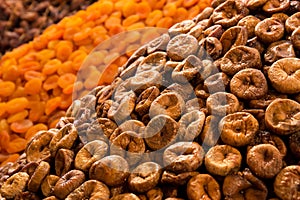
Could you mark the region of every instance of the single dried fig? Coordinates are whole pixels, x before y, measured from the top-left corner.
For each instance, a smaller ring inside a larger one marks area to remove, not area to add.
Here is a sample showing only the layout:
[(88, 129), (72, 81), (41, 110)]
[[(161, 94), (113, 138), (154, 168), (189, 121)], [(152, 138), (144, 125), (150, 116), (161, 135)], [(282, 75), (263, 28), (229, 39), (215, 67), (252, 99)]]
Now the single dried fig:
[(176, 138), (178, 130), (178, 125), (176, 121), (167, 115), (158, 115), (154, 117), (150, 120), (150, 121), (146, 127), (145, 132), (145, 139), (144, 139), (149, 148), (153, 150), (158, 150), (165, 147), (173, 142)]
[(213, 115), (223, 116), (227, 114), (233, 113), (239, 110), (240, 106), (239, 102), (236, 96), (230, 93), (224, 92), (218, 92), (209, 96), (207, 99), (206, 105), (208, 109), (208, 112), (212, 114)]
[(73, 163), (74, 157), (74, 152), (72, 150), (64, 149), (59, 149), (56, 154), (55, 159), (55, 169), (56, 175), (61, 176), (67, 173), (71, 168)]
[(274, 184), (274, 190), (276, 195), (283, 200), (298, 200), (300, 196), (299, 186), (300, 178), (300, 166), (298, 165), (291, 165), (282, 169), (278, 174), (275, 179)]
[(142, 116), (149, 112), (149, 110), (150, 106), (154, 100), (158, 97), (160, 93), (159, 89), (155, 86), (153, 86), (144, 90), (140, 95), (137, 100), (136, 106), (135, 107), (135, 111), (141, 116)]
[(56, 183), (60, 178), (59, 176), (53, 175), (47, 175), (43, 180), (43, 181), (41, 185), (41, 190), (44, 196), (49, 197), (47, 196), (53, 195), (53, 193), (54, 187)]
[(282, 166), (282, 158), (280, 153), (278, 149), (274, 146), (270, 144), (260, 144), (253, 147), (248, 151), (247, 156), (247, 163), (251, 170), (252, 171), (258, 176), (262, 178), (271, 178), (273, 177), (281, 170)]
[(183, 115), (180, 119), (178, 123), (179, 124), (179, 128), (178, 133), (180, 142), (181, 141), (192, 141), (201, 133), (203, 125), (204, 125), (205, 117), (205, 116), (204, 112), (198, 110), (194, 110), (192, 111), (187, 113)]
[(50, 167), (49, 163), (45, 162), (46, 161), (41, 161), (30, 178), (27, 185), (29, 191), (36, 192), (38, 191), (41, 185), (44, 178), (48, 175), (50, 171)]
[(264, 58), (267, 63), (272, 63), (280, 59), (285, 58), (296, 57), (296, 55), (292, 44), (290, 41), (282, 40), (280, 41), (275, 42), (271, 44), (270, 44), (266, 51), (264, 55)]
[(254, 117), (254, 116), (249, 113), (245, 112), (235, 112), (237, 113), (230, 114), (222, 118), (222, 119), (219, 124), (219, 129), (221, 133), (221, 138), (224, 143), (237, 147), (242, 146), (248, 145), (254, 137), (259, 128), (259, 124), (258, 122)]
[(85, 180), (85, 175), (82, 171), (78, 170), (71, 170), (61, 177), (55, 184), (53, 192), (55, 196), (61, 199), (63, 199), (67, 197), (70, 193), (81, 185)]
[(133, 170), (128, 178), (128, 184), (131, 191), (142, 193), (148, 191), (153, 188), (157, 185), (160, 179), (161, 173), (161, 167), (159, 164), (152, 162), (146, 162), (139, 165), (134, 169)]
[(210, 148), (208, 152), (206, 153), (205, 158), (205, 166), (208, 172), (215, 175), (225, 176), (229, 174), (230, 173), (238, 171), (240, 169), (242, 158), (241, 153), (235, 148), (228, 145), (217, 145), (215, 146)]
[(230, 174), (225, 177), (223, 184), (223, 193), (225, 197), (225, 199), (235, 199), (256, 200), (260, 200), (267, 199), (268, 190), (264, 183), (252, 174), (248, 168), (247, 167), (244, 171), (235, 173), (234, 174)]
[(55, 133), (51, 131), (40, 131), (29, 141), (25, 150), (25, 152), (27, 156), (26, 157), (27, 162), (32, 162), (45, 160), (49, 160), (51, 156), (49, 145), (50, 142)]
[(295, 101), (288, 99), (275, 99), (267, 108), (266, 110), (265, 119), (266, 126), (277, 134), (282, 135), (287, 135), (300, 130), (300, 104)]
[(0, 193), (3, 197), (8, 199), (12, 199), (18, 195), (20, 193), (25, 190), (27, 183), (30, 177), (29, 176), (26, 172), (19, 172), (15, 174), (14, 174), (7, 179), (2, 185), (0, 189)]
[(270, 43), (275, 42), (281, 39), (284, 35), (284, 25), (275, 19), (273, 18), (267, 18), (257, 24), (255, 28), (255, 34), (262, 42), (266, 43)]
[(247, 30), (245, 27), (239, 26), (235, 26), (226, 30), (222, 35), (220, 39), (220, 41), (222, 45), (222, 53), (224, 54), (229, 51), (228, 50), (237, 46), (241, 46), (246, 44), (248, 39), (248, 35)]
[(264, 75), (260, 70), (256, 69), (248, 68), (250, 69), (244, 69), (235, 74), (230, 81), (230, 91), (239, 98), (249, 100), (255, 99), (259, 99), (266, 95), (268, 90), (268, 86), (267, 81)]
[(164, 166), (165, 164), (167, 170), (177, 173), (187, 172), (191, 171), (195, 171), (198, 167), (200, 167), (203, 161), (204, 155), (204, 151), (203, 149), (198, 143), (194, 142), (178, 142), (174, 144), (169, 146), (164, 152), (163, 156)]
[(95, 180), (88, 180), (82, 184), (68, 195), (65, 199), (68, 200), (74, 200), (91, 199), (91, 200), (95, 199), (104, 200), (108, 200), (110, 196), (110, 192), (108, 187), (106, 185), (99, 181)]
[(290, 4), (290, 0), (270, 0), (268, 1), (263, 5), (262, 10), (266, 12), (267, 13), (274, 13), (283, 12), (287, 10), (289, 8)]
[(183, 112), (185, 107), (185, 104), (183, 98), (176, 92), (166, 92), (168, 93), (164, 93), (157, 97), (152, 103), (149, 110), (149, 114), (151, 118), (158, 115), (167, 115), (174, 119), (175, 120), (179, 118)]
[(253, 68), (260, 69), (262, 65), (261, 61), (261, 57), (259, 52), (257, 49), (245, 46), (238, 46), (229, 50), (224, 56), (221, 60), (220, 65), (221, 70), (225, 73), (229, 75), (233, 75), (240, 71), (240, 70), (248, 68)]
[(198, 49), (198, 43), (196, 38), (190, 35), (184, 34), (179, 34), (170, 40), (167, 46), (167, 54), (172, 60), (176, 61), (180, 61), (186, 58), (190, 55), (195, 55)]
[(168, 32), (171, 37), (172, 37), (179, 34), (183, 34), (188, 32), (197, 24), (192, 20), (184, 20), (184, 21), (174, 24), (173, 26), (169, 28)]
[(136, 75), (140, 73), (143, 73), (147, 71), (151, 71), (154, 70), (160, 72), (163, 68), (166, 62), (167, 57), (167, 53), (162, 51), (158, 51), (150, 54), (141, 61), (136, 71)]
[(194, 176), (195, 176), (199, 174), (200, 173), (196, 171), (188, 172), (179, 173), (179, 174), (169, 171), (164, 171), (161, 178), (161, 183), (165, 184), (178, 185), (183, 185), (187, 184), (188, 181)]
[(75, 158), (75, 160), (74, 164), (76, 169), (79, 169), (83, 171), (88, 171), (92, 164), (97, 161), (104, 157), (107, 153), (108, 149), (108, 145), (104, 142), (99, 140), (95, 140), (86, 144), (80, 149)]
[(78, 136), (78, 133), (76, 128), (73, 123), (69, 123), (62, 128), (54, 135), (49, 144), (52, 156), (53, 154), (54, 156), (59, 148), (71, 149), (71, 148), (73, 145)]
[(129, 166), (126, 160), (123, 158), (119, 156), (115, 155), (111, 155), (103, 158), (93, 163), (89, 171), (89, 178), (91, 179), (95, 179), (104, 183), (109, 186), (117, 186), (121, 185), (125, 183), (129, 175), (128, 170), (129, 172)]
[(190, 179), (187, 185), (187, 191), (188, 199), (191, 200), (207, 199), (216, 200), (220, 200), (221, 198), (221, 194), (220, 187), (218, 183), (211, 175), (207, 174), (198, 174)]

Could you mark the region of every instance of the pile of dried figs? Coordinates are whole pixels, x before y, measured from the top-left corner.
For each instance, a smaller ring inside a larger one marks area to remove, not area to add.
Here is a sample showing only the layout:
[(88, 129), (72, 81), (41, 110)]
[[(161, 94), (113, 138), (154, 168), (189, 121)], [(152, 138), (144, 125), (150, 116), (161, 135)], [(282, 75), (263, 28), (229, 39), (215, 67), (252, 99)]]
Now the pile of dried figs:
[(300, 23), (300, 1), (291, 0), (214, 0), (211, 7), (207, 8), (195, 18), (174, 25), (166, 33), (138, 49), (120, 69), (119, 73), (111, 85), (97, 87), (80, 99), (75, 101), (54, 129), (39, 132), (28, 144), (25, 152), (17, 162), (8, 164), (0, 169), (0, 193), (3, 199), (118, 199), (178, 200), (182, 199), (197, 200), (201, 199), (292, 200), (300, 199)]
[(89, 5), (97, 0), (41, 0), (37, 1), (31, 0), (0, 0), (0, 55), (5, 53), (5, 52), (31, 40), (36, 36), (40, 35), (43, 30), (50, 25), (56, 23), (66, 16), (74, 14), (74, 12), (84, 9)]

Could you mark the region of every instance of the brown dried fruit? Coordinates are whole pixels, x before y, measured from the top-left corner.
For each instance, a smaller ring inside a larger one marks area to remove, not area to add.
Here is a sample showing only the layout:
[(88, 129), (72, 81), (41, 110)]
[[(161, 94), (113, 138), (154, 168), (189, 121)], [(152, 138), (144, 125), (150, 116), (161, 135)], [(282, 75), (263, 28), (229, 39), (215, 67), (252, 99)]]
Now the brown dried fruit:
[(41, 190), (44, 196), (49, 197), (47, 196), (53, 195), (53, 193), (54, 187), (56, 183), (60, 178), (59, 176), (53, 175), (47, 175), (43, 180), (43, 181), (41, 185)]
[(55, 134), (55, 133), (49, 130), (50, 131), (41, 131), (36, 134), (29, 142), (26, 147), (25, 152), (27, 156), (26, 157), (27, 162), (38, 162), (44, 160), (49, 160), (51, 155), (50, 151), (49, 144)]
[(152, 71), (152, 70), (160, 72), (163, 68), (166, 62), (167, 57), (167, 53), (162, 51), (158, 51), (151, 54), (150, 54), (143, 59), (140, 63), (136, 71), (136, 75), (140, 73), (143, 73), (147, 71)]
[(137, 100), (136, 106), (135, 107), (135, 111), (141, 116), (146, 115), (144, 114), (148, 113), (150, 106), (154, 100), (158, 97), (160, 93), (159, 89), (155, 86), (153, 86), (144, 90), (140, 95)]
[(104, 183), (109, 186), (117, 186), (121, 185), (125, 183), (129, 175), (128, 170), (129, 172), (129, 166), (126, 160), (123, 158), (119, 156), (115, 155), (111, 155), (103, 158), (93, 163), (89, 171), (89, 178), (91, 179), (95, 179)]
[(299, 50), (300, 48), (300, 28), (295, 29), (292, 33), (291, 38), (292, 43), (294, 47), (295, 48)]
[(164, 34), (159, 37), (153, 40), (149, 43), (147, 45), (147, 53), (150, 54), (156, 51), (165, 51), (166, 49), (166, 47), (170, 39), (170, 36), (168, 34)]
[(168, 32), (171, 37), (173, 37), (177, 35), (186, 33), (190, 31), (196, 24), (193, 20), (184, 20), (184, 21), (174, 24), (173, 26), (169, 28)]
[(5, 198), (11, 199), (18, 195), (20, 193), (25, 190), (27, 183), (30, 177), (29, 176), (26, 172), (19, 172), (15, 174), (14, 174), (7, 179), (3, 184), (0, 189), (0, 194)]
[(278, 91), (282, 93), (290, 94), (294, 94), (300, 92), (300, 77), (299, 79), (298, 74), (300, 71), (300, 59), (298, 58), (283, 58), (274, 63), (273, 63), (268, 72), (268, 76), (270, 80), (273, 87)]
[(199, 174), (190, 179), (187, 185), (187, 191), (188, 199), (191, 200), (207, 199), (216, 200), (220, 200), (221, 198), (221, 194), (220, 187), (218, 183), (211, 175), (207, 174)]
[(248, 68), (253, 68), (260, 69), (262, 65), (261, 61), (261, 57), (260, 54), (257, 49), (245, 46), (238, 46), (229, 50), (224, 56), (221, 60), (220, 67), (223, 72), (229, 75), (233, 75), (240, 71), (240, 70)]
[(200, 173), (196, 171), (188, 172), (179, 173), (179, 174), (169, 171), (164, 171), (161, 178), (161, 183), (165, 184), (178, 185), (183, 185), (187, 184), (188, 181), (194, 176), (195, 176), (199, 174)]
[(65, 199), (68, 200), (76, 200), (89, 199), (94, 200), (92, 199), (104, 200), (108, 200), (110, 196), (110, 192), (108, 187), (104, 184), (103, 183), (96, 180), (88, 180), (82, 184), (68, 195)]
[(237, 26), (241, 26), (246, 28), (248, 36), (248, 38), (251, 38), (255, 37), (255, 27), (261, 20), (258, 18), (252, 15), (249, 15), (243, 18), (238, 22)]
[(198, 76), (199, 76), (200, 72), (203, 67), (202, 61), (196, 56), (194, 55), (189, 55), (187, 58), (177, 65), (173, 71), (172, 70), (172, 75), (171, 75), (173, 80), (180, 83), (187, 83)]
[(202, 58), (209, 57), (210, 57), (215, 60), (219, 58), (221, 56), (222, 52), (223, 49), (222, 44), (216, 37), (208, 37), (204, 38), (199, 42), (200, 48), (199, 47), (198, 57)]
[(183, 98), (176, 92), (166, 92), (168, 93), (164, 93), (157, 97), (152, 103), (149, 110), (149, 114), (152, 119), (155, 116), (163, 114), (163, 115), (167, 115), (174, 119), (175, 120), (179, 118), (182, 114), (185, 108), (185, 104)]
[(282, 158), (280, 153), (278, 149), (274, 146), (270, 144), (260, 144), (253, 147), (248, 151), (247, 156), (247, 163), (251, 170), (252, 171), (258, 176), (262, 178), (271, 178), (273, 177), (281, 170), (282, 166)]
[(224, 116), (227, 114), (233, 113), (238, 111), (240, 107), (239, 101), (238, 100), (236, 96), (230, 93), (224, 92), (218, 92), (209, 96), (207, 99), (206, 105), (208, 109), (208, 112), (213, 115)]
[(220, 137), (220, 133), (221, 134), (218, 128), (218, 125), (221, 119), (222, 118), (212, 115), (210, 115), (206, 117), (204, 126), (202, 131), (200, 135), (200, 140), (202, 143), (204, 148), (209, 147), (215, 146), (217, 143)]
[(205, 117), (205, 116), (204, 112), (198, 110), (194, 110), (192, 111), (187, 113), (183, 115), (178, 122), (179, 126), (178, 134), (180, 142), (181, 141), (192, 141), (201, 133), (203, 125), (204, 125)]
[(74, 151), (66, 149), (59, 149), (56, 154), (55, 159), (55, 169), (56, 175), (61, 176), (62, 176), (68, 172), (71, 168), (73, 163), (74, 157)]
[(277, 196), (281, 198), (283, 200), (290, 200), (290, 199), (294, 200), (298, 200), (300, 196), (299, 186), (300, 178), (300, 166), (298, 165), (290, 165), (281, 170), (277, 176), (276, 176), (274, 184), (274, 190)]
[(268, 190), (264, 183), (252, 174), (248, 168), (247, 167), (244, 171), (235, 173), (234, 174), (230, 174), (225, 177), (223, 184), (223, 193), (225, 197), (225, 199), (235, 199), (256, 200), (260, 200), (267, 199)]
[(266, 43), (270, 43), (275, 42), (281, 39), (284, 35), (284, 27), (282, 23), (273, 18), (267, 18), (257, 24), (255, 28), (255, 34), (262, 42)]
[(259, 124), (258, 122), (254, 117), (254, 116), (249, 113), (245, 112), (235, 112), (237, 113), (230, 114), (226, 116), (220, 121), (219, 125), (219, 129), (221, 133), (221, 138), (224, 143), (237, 147), (248, 145), (254, 137), (259, 128)]
[(285, 23), (285, 28), (287, 32), (291, 33), (295, 30), (300, 26), (300, 15), (299, 11), (295, 13), (288, 18)]
[(50, 171), (50, 167), (49, 163), (45, 162), (46, 161), (41, 161), (30, 178), (30, 179), (27, 186), (29, 191), (36, 192), (38, 191), (41, 185), (44, 178), (48, 175)]
[(129, 87), (134, 91), (137, 93), (139, 93), (152, 86), (154, 86), (159, 87), (162, 83), (162, 75), (158, 71), (152, 70), (148, 70), (150, 71), (140, 72), (139, 73), (139, 74), (128, 79), (126, 80), (129, 80)]
[(235, 47), (244, 45), (247, 43), (248, 37), (247, 29), (245, 27), (239, 26), (235, 26), (226, 30), (222, 35), (220, 39), (220, 41), (222, 45), (222, 53), (225, 54), (230, 49)]
[(263, 6), (268, 0), (248, 0), (246, 4), (248, 9), (254, 10), (258, 8), (259, 7)]
[(133, 170), (128, 178), (128, 184), (131, 191), (142, 193), (148, 191), (156, 186), (159, 182), (161, 174), (161, 167), (159, 164), (152, 162), (146, 162), (139, 165), (135, 168)]
[(70, 193), (81, 185), (85, 180), (85, 175), (82, 171), (78, 170), (71, 170), (61, 177), (55, 184), (53, 192), (55, 196), (61, 199), (63, 199), (67, 197)]
[(271, 44), (270, 44), (266, 51), (264, 55), (264, 58), (267, 63), (272, 63), (280, 59), (285, 58), (296, 57), (296, 55), (292, 44), (290, 41), (282, 40), (280, 41), (275, 42)]
[(144, 139), (149, 148), (153, 150), (158, 150), (165, 147), (173, 142), (176, 138), (178, 130), (178, 125), (176, 121), (167, 115), (159, 115), (152, 118), (146, 127), (145, 131), (145, 135)]
[(52, 155), (55, 155), (58, 149), (60, 148), (71, 149), (71, 148), (73, 145), (78, 136), (78, 133), (76, 128), (74, 124), (70, 123), (60, 129), (52, 138), (49, 144), (49, 147)]
[(297, 132), (293, 134), (289, 137), (289, 147), (294, 156), (298, 159), (300, 159), (300, 132)]
[(208, 152), (206, 153), (205, 158), (205, 166), (208, 172), (215, 175), (225, 176), (233, 172), (235, 172), (239, 170), (241, 165), (242, 157), (240, 152), (235, 148), (228, 145), (217, 145), (215, 146), (210, 148)]
[(144, 152), (145, 152), (146, 148), (144, 140), (140, 136), (140, 135), (133, 131), (123, 131), (121, 134), (112, 139), (111, 140), (110, 151), (110, 155), (117, 155), (121, 156), (126, 159), (130, 167), (131, 166), (132, 166), (139, 162), (142, 157)]
[(190, 55), (195, 55), (198, 49), (198, 43), (196, 38), (190, 35), (184, 34), (179, 34), (170, 40), (167, 46), (167, 54), (172, 60), (176, 61), (180, 61), (186, 58)]
[(219, 72), (219, 73), (214, 74), (205, 79), (204, 84), (204, 89), (211, 94), (217, 92), (222, 92), (226, 89), (230, 82), (230, 78), (224, 73), (223, 72)]
[(283, 12), (287, 10), (289, 8), (290, 4), (290, 0), (271, 0), (267, 1), (263, 6), (262, 9), (267, 13), (274, 13)]
[(201, 166), (205, 154), (203, 149), (198, 143), (194, 142), (178, 142), (174, 144), (173, 144), (166, 148), (163, 155), (163, 159), (164, 165), (165, 165), (167, 170), (177, 173), (187, 172), (194, 171)]
[(232, 78), (230, 82), (230, 91), (239, 98), (249, 100), (255, 99), (259, 99), (266, 95), (268, 90), (268, 86), (267, 81), (264, 75), (260, 70), (250, 68), (248, 69), (244, 69), (235, 74)]
[(265, 119), (266, 126), (275, 133), (281, 135), (287, 135), (295, 132), (300, 130), (300, 104), (295, 101), (288, 99), (275, 99), (267, 108), (266, 110)]
[(125, 193), (121, 194), (114, 196), (111, 198), (109, 199), (112, 200), (140, 200), (140, 198), (134, 194), (132, 193)]
[(79, 169), (83, 171), (88, 171), (92, 164), (97, 161), (104, 157), (107, 153), (108, 149), (108, 145), (104, 142), (99, 140), (94, 140), (84, 145), (79, 151), (76, 155), (74, 164), (76, 169)]
[(246, 16), (249, 12), (249, 11), (246, 7), (243, 1), (237, 0), (239, 1), (233, 0), (228, 0), (216, 7), (211, 16), (213, 22), (216, 24), (222, 25), (224, 28), (228, 28), (236, 25), (240, 19), (241, 19)]

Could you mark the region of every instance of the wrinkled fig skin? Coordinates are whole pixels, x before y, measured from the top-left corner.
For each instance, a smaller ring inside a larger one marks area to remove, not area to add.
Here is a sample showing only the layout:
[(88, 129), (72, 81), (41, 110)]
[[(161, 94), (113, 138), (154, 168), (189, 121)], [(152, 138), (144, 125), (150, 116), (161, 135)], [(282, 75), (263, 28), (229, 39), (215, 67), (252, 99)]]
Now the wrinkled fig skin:
[(281, 170), (282, 166), (282, 158), (280, 153), (278, 149), (274, 146), (270, 144), (260, 144), (253, 147), (248, 151), (247, 156), (247, 163), (250, 168), (258, 177), (265, 178), (271, 178), (273, 177)]
[(216, 200), (220, 200), (221, 198), (221, 196), (220, 187), (218, 183), (213, 177), (208, 174), (199, 174), (190, 179), (187, 185), (187, 191), (189, 200), (207, 199)]
[(223, 185), (223, 193), (225, 197), (225, 199), (236, 199), (255, 200), (262, 200), (267, 198), (267, 194), (268, 192), (267, 188), (264, 183), (252, 174), (250, 170), (246, 168), (244, 171), (231, 174), (227, 175), (224, 180)]
[(259, 128), (259, 124), (255, 117), (249, 113), (245, 112), (235, 112), (237, 113), (230, 114), (226, 116), (220, 121), (219, 125), (219, 129), (221, 133), (221, 138), (224, 143), (237, 147), (242, 146), (248, 145), (254, 137)]
[[(81, 200), (85, 199), (98, 200), (284, 200), (300, 200), (299, 188), (300, 138), (300, 0), (211, 0), (211, 7), (206, 8), (196, 16), (177, 23), (155, 39), (137, 49), (123, 66), (119, 66), (117, 75), (110, 85), (97, 86), (84, 96), (75, 100), (54, 128), (40, 131), (29, 140), (23, 154), (14, 162), (2, 163), (0, 169), (0, 199), (33, 200)], [(189, 16), (193, 15), (196, 8), (201, 1), (187, 0), (177, 1), (166, 0), (157, 2), (158, 8), (166, 15), (167, 7), (159, 7), (160, 2), (167, 5), (176, 3), (191, 4), (187, 9)], [(10, 156), (3, 151), (0, 155), (0, 163)]]
[(287, 99), (276, 99), (267, 107), (265, 115), (265, 121), (266, 125), (270, 130), (275, 132), (276, 134), (283, 135), (288, 135), (295, 132), (300, 130), (300, 104), (295, 101)]
[(230, 82), (230, 88), (231, 92), (237, 96), (239, 98), (249, 100), (255, 99), (259, 99), (266, 95), (268, 90), (267, 81), (264, 75), (260, 70), (254, 69), (248, 68), (250, 69), (245, 69), (240, 71), (236, 74), (233, 77)]
[(233, 172), (238, 171), (241, 165), (242, 159), (242, 157), (239, 151), (235, 148), (228, 145), (217, 145), (213, 147), (206, 153), (205, 158), (205, 165), (207, 170), (212, 174), (216, 175), (225, 176)]
[(300, 70), (300, 59), (298, 58), (283, 58), (273, 63), (270, 68), (268, 72), (268, 76), (270, 80), (273, 87), (279, 92), (287, 94), (295, 94), (300, 92), (300, 80), (299, 76)]
[(282, 169), (276, 177), (275, 179), (274, 186), (274, 190), (277, 196), (281, 198), (283, 200), (290, 200), (290, 199), (294, 200), (298, 200), (300, 196), (299, 186), (300, 178), (300, 166), (298, 165), (291, 165)]

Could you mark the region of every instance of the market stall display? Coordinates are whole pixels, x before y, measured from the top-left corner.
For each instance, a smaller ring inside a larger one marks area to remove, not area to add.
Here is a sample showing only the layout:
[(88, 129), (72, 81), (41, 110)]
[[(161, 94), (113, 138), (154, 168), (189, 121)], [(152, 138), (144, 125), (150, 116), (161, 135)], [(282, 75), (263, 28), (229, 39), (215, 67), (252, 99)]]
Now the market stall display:
[[(56, 24), (50, 26), (39, 36), (32, 41), (6, 53), (0, 61), (0, 138), (0, 163), (16, 160), (25, 147), (28, 140), (38, 131), (54, 127), (58, 120), (65, 115), (65, 110), (71, 105), (73, 88), (77, 73), (87, 55), (100, 43), (118, 33), (128, 30), (132, 30), (149, 26), (163, 27), (167, 28), (179, 21), (196, 16), (204, 8), (209, 5), (210, 0), (198, 1), (193, 0), (159, 1), (154, 0), (144, 1), (133, 1), (121, 0), (117, 1), (101, 0), (78, 12), (72, 16), (66, 17)], [(130, 53), (121, 56), (106, 70), (107, 76), (103, 76), (99, 83), (101, 85), (111, 83), (117, 71), (118, 67), (125, 63)], [(98, 77), (100, 72), (95, 68), (91, 68), (86, 77), (87, 81), (77, 86), (88, 90), (92, 87), (90, 81)], [(116, 55), (112, 47), (111, 51), (103, 51), (93, 55), (96, 61), (106, 58), (105, 63)], [(126, 47), (130, 50), (136, 48), (136, 40), (143, 42), (149, 38), (149, 34), (142, 37), (136, 34), (128, 40), (134, 44)], [(125, 48), (124, 44), (118, 44), (117, 48)]]
[[(191, 20), (185, 20), (172, 26), (167, 33), (151, 41), (134, 52), (121, 68), (111, 84), (96, 87), (72, 104), (68, 109), (65, 116), (60, 118), (55, 128), (43, 130), (31, 138), (22, 156), (15, 163), (9, 163), (0, 169), (1, 177), (0, 193), (4, 198), (55, 199), (72, 199), (95, 198), (116, 200), (121, 199), (184, 199), (197, 200), (202, 198), (219, 199), (245, 199), (258, 200), (269, 199), (298, 200), (300, 196), (299, 186), (300, 180), (299, 150), (300, 126), (299, 74), (300, 66), (298, 39), (300, 12), (299, 1), (264, 1), (214, 0), (212, 5)], [(248, 32), (255, 34), (249, 37)]]

